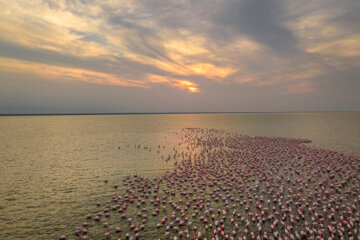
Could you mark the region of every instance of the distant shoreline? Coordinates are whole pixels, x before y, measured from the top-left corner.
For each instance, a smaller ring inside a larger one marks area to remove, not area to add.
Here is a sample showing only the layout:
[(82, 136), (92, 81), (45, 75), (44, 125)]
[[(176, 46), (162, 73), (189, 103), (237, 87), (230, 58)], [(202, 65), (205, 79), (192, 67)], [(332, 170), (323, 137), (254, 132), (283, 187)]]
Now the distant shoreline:
[(278, 114), (299, 113), (360, 113), (360, 111), (293, 111), (294, 112), (290, 111), (286, 112), (137, 112), (131, 113), (133, 112), (121, 113), (24, 113), (4, 114), (0, 114), (0, 116), (57, 116), (86, 115), (164, 115), (169, 114), (167, 115), (174, 114)]

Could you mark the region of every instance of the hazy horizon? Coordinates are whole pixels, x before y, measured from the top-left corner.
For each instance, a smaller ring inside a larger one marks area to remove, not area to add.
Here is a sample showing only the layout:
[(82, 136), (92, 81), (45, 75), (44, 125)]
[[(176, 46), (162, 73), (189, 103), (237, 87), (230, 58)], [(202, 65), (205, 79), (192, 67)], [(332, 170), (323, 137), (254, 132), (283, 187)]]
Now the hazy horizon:
[(292, 2), (281, 0), (261, 1), (257, 0), (199, 1), (185, 0), (181, 1), (139, 0), (120, 1), (106, 0), (36, 0), (29, 2), (21, 0), (10, 1), (0, 0), (0, 114), (153, 113), (186, 112), (305, 112), (360, 111), (360, 26), (360, 2), (351, 0), (337, 1), (319, 0), (310, 2), (303, 0)]
[(360, 113), (360, 111), (285, 111), (273, 112), (267, 111), (269, 112), (76, 112), (70, 113), (66, 112), (52, 113), (54, 112), (38, 113), (0, 113), (0, 116), (33, 116), (60, 115), (58, 116), (65, 115), (143, 115), (160, 114), (158, 115), (167, 114), (290, 114), (305, 113), (303, 114), (310, 113)]

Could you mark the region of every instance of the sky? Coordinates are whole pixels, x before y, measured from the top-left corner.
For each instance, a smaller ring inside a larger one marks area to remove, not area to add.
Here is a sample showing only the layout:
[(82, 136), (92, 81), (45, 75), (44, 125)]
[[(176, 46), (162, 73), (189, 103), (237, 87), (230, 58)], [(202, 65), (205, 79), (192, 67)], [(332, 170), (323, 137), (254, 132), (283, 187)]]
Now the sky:
[(0, 0), (0, 114), (29, 113), (88, 113), (127, 112), (264, 112), (309, 111), (360, 111), (360, 0), (298, 0), (294, 1), (280, 0), (102, 0)]

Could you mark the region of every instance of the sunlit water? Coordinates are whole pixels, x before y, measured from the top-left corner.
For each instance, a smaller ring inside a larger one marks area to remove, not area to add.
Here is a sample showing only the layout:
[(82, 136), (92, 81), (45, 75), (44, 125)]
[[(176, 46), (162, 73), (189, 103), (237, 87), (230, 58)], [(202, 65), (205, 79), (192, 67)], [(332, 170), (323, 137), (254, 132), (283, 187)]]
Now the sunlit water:
[[(145, 115), (49, 116), (0, 117), (0, 239), (49, 239), (65, 233), (71, 233), (76, 225), (82, 222), (86, 214), (94, 207), (94, 203), (107, 199), (117, 191), (106, 185), (103, 180), (108, 178), (111, 183), (120, 182), (124, 175), (138, 173), (148, 176), (154, 176), (174, 167), (172, 161), (167, 162), (164, 160), (177, 143), (175, 132), (183, 128), (191, 127), (214, 128), (255, 136), (279, 136), (311, 139), (314, 146), (360, 155), (360, 113), (301, 113), (283, 114), (207, 114)], [(160, 153), (156, 151), (161, 144)]]

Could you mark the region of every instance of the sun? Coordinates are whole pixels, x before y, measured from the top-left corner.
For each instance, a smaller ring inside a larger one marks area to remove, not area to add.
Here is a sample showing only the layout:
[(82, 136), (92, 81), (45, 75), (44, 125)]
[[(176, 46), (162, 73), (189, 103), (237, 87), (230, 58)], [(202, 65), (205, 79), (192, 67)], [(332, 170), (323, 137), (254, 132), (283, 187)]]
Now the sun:
[(195, 93), (200, 92), (199, 88), (196, 86), (198, 86), (197, 84), (187, 80), (177, 80), (176, 84), (173, 84), (177, 87), (181, 89), (185, 89), (192, 93)]
[(194, 92), (199, 92), (199, 89), (195, 87), (188, 87), (187, 90), (188, 88), (189, 92), (196, 93)]

